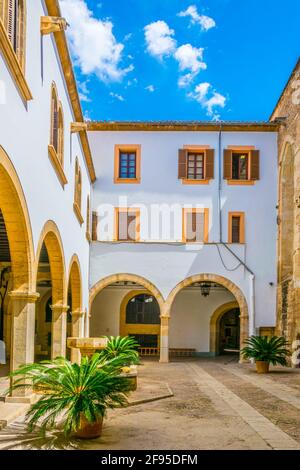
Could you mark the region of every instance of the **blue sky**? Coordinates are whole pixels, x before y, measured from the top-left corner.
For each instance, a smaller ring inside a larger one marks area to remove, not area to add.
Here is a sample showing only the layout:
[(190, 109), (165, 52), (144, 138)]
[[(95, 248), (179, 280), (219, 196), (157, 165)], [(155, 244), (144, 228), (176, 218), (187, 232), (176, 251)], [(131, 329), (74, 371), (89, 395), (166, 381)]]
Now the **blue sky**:
[(299, 56), (300, 46), (299, 22), (300, 18), (300, 0), (203, 0), (60, 0), (62, 12), (70, 24), (68, 34), (85, 117), (95, 120), (267, 120)]

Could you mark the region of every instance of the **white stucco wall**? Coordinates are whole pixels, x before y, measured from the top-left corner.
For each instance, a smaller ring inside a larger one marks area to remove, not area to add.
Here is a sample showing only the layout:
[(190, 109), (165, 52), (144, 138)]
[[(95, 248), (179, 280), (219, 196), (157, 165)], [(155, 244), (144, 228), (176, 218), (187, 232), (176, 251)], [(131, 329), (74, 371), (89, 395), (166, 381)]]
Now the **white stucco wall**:
[[(109, 240), (93, 243), (91, 251), (91, 264), (90, 285), (111, 274), (122, 273), (130, 273), (142, 276), (154, 283), (165, 298), (176, 285), (185, 278), (195, 274), (210, 273), (226, 277), (238, 286), (244, 294), (249, 306), (251, 293), (249, 275), (242, 266), (233, 271), (238, 264), (237, 260), (221, 246), (221, 258), (215, 243), (219, 242), (218, 188), (218, 172), (219, 136), (218, 132), (106, 132), (90, 132), (89, 137), (93, 154), (97, 177), (93, 194), (93, 209), (100, 213), (105, 204), (112, 209), (116, 206), (132, 206), (141, 207), (141, 243), (135, 244), (126, 243), (114, 244), (108, 241), (113, 239), (113, 218), (110, 223)], [(252, 186), (229, 186), (225, 180), (221, 179), (222, 237), (226, 243), (228, 236), (228, 211), (245, 211), (245, 245), (230, 245), (231, 249), (244, 261), (255, 274), (255, 293), (256, 327), (275, 325), (276, 271), (277, 135), (272, 132), (222, 132), (221, 152), (230, 145), (253, 146), (260, 150), (260, 179)], [(153, 204), (177, 204), (181, 207), (198, 205), (209, 209), (209, 245), (187, 246), (180, 243), (182, 235), (182, 221), (180, 215), (177, 221), (175, 232), (168, 238), (169, 244), (160, 242), (152, 238), (156, 243), (145, 243), (152, 240), (146, 231), (145, 216)], [(209, 145), (215, 149), (215, 178), (207, 185), (183, 185), (178, 178), (178, 149), (185, 145)], [(122, 185), (113, 183), (114, 171), (114, 144), (141, 144), (141, 185)], [(98, 239), (103, 241), (102, 232), (98, 229)], [(221, 173), (223, 165), (223, 157), (221, 157)]]
[(206, 299), (202, 296), (200, 290), (189, 289), (185, 289), (176, 296), (171, 312), (169, 336), (169, 348), (190, 348), (194, 349), (198, 352), (207, 353), (210, 351), (210, 319), (217, 308), (227, 303), (235, 300), (233, 296), (228, 291), (212, 292)]
[[(87, 197), (90, 192), (90, 183), (79, 139), (76, 134), (70, 137), (70, 123), (74, 120), (58, 58), (53, 35), (48, 35), (41, 38), (40, 29), (40, 17), (48, 13), (43, 9), (43, 2), (36, 0), (27, 2), (26, 70), (25, 75), (33, 97), (32, 101), (24, 104), (10, 75), (5, 62), (0, 54), (0, 78), (4, 84), (4, 102), (0, 104), (0, 144), (4, 149), (13, 163), (20, 180), (24, 193), (30, 217), (34, 246), (36, 251), (41, 231), (44, 225), (48, 220), (53, 220), (58, 227), (63, 242), (66, 271), (68, 271), (71, 257), (76, 253), (79, 258), (83, 281), (83, 307), (88, 308), (88, 273), (89, 245), (85, 237), (86, 229), (86, 209)], [(51, 85), (54, 80), (62, 105), (64, 117), (64, 169), (68, 183), (63, 189), (48, 156), (48, 147), (50, 135), (50, 119)], [(78, 157), (82, 172), (82, 214), (85, 220), (81, 227), (73, 211), (75, 164), (75, 157)]]

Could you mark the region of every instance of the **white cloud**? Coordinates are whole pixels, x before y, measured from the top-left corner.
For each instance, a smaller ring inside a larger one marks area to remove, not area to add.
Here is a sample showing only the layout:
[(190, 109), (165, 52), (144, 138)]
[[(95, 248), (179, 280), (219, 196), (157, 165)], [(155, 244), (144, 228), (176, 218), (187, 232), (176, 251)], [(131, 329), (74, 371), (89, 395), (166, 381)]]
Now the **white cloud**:
[(84, 0), (59, 0), (63, 15), (70, 25), (67, 32), (70, 43), (71, 51), (76, 64), (80, 69), (82, 73), (86, 75), (94, 73), (103, 81), (120, 81), (126, 74), (134, 69), (133, 65), (123, 68), (121, 65), (124, 44), (118, 43), (113, 33), (113, 22), (106, 20), (102, 20), (95, 18)]
[(147, 86), (146, 85), (145, 90), (146, 90), (150, 92), (151, 93), (153, 93), (155, 90), (154, 84), (153, 86), (152, 84)]
[(175, 33), (174, 30), (170, 29), (167, 23), (160, 20), (147, 25), (144, 29), (147, 48), (148, 52), (153, 56), (161, 59), (165, 56), (169, 56), (175, 51), (176, 47), (176, 41), (173, 37)]
[(213, 18), (209, 17), (208, 16), (199, 14), (196, 6), (194, 5), (190, 5), (186, 10), (179, 13), (178, 12), (178, 16), (183, 17), (190, 17), (191, 21), (192, 24), (196, 24), (200, 25), (202, 31), (207, 31), (212, 28), (216, 26), (216, 24)]
[(208, 116), (209, 116), (214, 120), (220, 120), (220, 115), (216, 112), (215, 108), (224, 108), (226, 103), (226, 97), (225, 97), (219, 93), (212, 89), (211, 83), (204, 82), (196, 86), (195, 90), (187, 95), (191, 98), (195, 100), (200, 103), (202, 107), (206, 110)]
[(191, 84), (195, 77), (195, 75), (191, 73), (190, 73), (183, 75), (179, 77), (178, 82), (178, 86), (181, 88), (185, 88), (189, 86)]
[(110, 96), (115, 99), (119, 101), (124, 102), (125, 100), (126, 99), (122, 96), (118, 94), (111, 92), (110, 91)]
[(208, 67), (204, 61), (203, 63), (203, 56), (204, 48), (198, 48), (194, 47), (190, 44), (184, 44), (177, 49), (174, 55), (175, 59), (179, 62), (179, 67), (181, 71), (188, 70), (195, 74), (197, 74), (200, 70), (204, 70)]
[(85, 80), (87, 81), (79, 82), (79, 81), (77, 82), (78, 84), (79, 97), (82, 102), (89, 102), (93, 101), (89, 98), (89, 91), (87, 86), (89, 82), (89, 80)]

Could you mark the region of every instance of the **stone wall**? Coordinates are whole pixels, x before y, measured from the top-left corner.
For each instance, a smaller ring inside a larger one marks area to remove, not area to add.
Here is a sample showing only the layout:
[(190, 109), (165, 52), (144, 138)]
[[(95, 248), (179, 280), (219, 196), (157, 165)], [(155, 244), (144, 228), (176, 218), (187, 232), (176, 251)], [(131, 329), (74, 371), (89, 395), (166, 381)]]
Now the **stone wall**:
[(276, 333), (285, 336), (291, 344), (294, 340), (300, 339), (300, 212), (300, 61), (298, 61), (270, 119), (280, 121), (278, 138), (279, 190), (278, 219), (278, 274), (277, 319)]

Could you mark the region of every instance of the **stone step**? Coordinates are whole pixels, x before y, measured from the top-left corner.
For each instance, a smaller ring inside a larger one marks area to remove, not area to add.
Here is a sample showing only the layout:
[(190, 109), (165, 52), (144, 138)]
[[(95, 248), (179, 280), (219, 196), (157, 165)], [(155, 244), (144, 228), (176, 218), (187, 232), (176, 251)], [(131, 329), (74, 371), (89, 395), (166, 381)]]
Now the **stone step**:
[(12, 403), (0, 402), (0, 430), (4, 428), (15, 420), (19, 417), (26, 414), (27, 411), (30, 405), (28, 404), (22, 404)]

